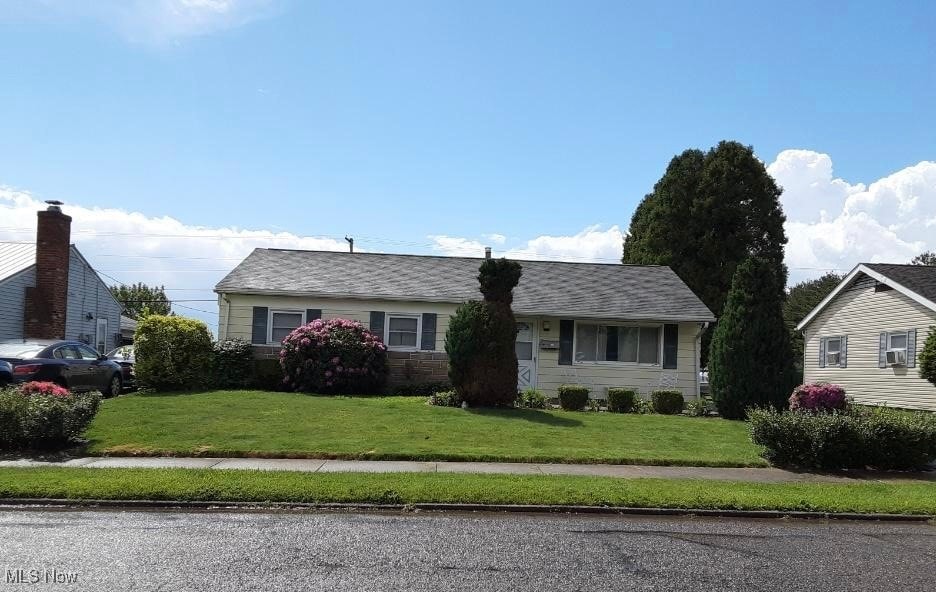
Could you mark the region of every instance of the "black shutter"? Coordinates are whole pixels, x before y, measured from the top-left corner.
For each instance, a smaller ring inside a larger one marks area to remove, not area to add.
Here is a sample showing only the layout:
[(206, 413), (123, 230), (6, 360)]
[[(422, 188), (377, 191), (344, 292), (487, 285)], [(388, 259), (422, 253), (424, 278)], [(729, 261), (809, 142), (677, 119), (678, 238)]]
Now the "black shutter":
[(665, 369), (677, 369), (679, 329), (679, 324), (665, 324), (663, 330), (663, 362), (662, 367)]
[(573, 360), (573, 345), (574, 321), (563, 319), (560, 323), (559, 356), (558, 364), (563, 365), (571, 365)]
[(251, 344), (266, 344), (268, 331), (267, 332), (268, 316), (269, 309), (266, 307), (253, 307), (252, 333)]
[(618, 326), (607, 326), (606, 353), (605, 360), (610, 361), (618, 361)]
[(322, 315), (322, 309), (306, 309), (306, 317), (305, 322), (308, 323), (314, 321), (312, 320), (320, 319)]
[(385, 313), (382, 311), (370, 311), (370, 318), (369, 327), (371, 332), (375, 334), (383, 341), (384, 337), (384, 327)]
[(435, 351), (437, 316), (435, 313), (422, 313), (422, 329), (420, 349), (428, 351)]

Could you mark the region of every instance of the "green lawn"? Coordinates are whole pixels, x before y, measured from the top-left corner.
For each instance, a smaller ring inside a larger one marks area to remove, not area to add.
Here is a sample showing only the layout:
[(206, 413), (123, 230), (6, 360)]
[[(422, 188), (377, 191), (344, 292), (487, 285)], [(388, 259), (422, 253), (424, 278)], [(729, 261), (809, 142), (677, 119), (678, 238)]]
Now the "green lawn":
[(106, 400), (88, 432), (90, 454), (105, 455), (245, 456), (441, 460), (487, 460), (545, 462), (581, 462), (725, 466), (766, 466), (757, 448), (749, 441), (746, 424), (714, 418), (529, 410), (467, 410), (427, 406), (423, 397), (358, 398), (309, 396), (300, 394), (248, 391), (220, 391), (194, 394), (132, 395)]
[(0, 499), (21, 498), (234, 501), (264, 502), (431, 503), (537, 504), (720, 509), (919, 514), (936, 515), (936, 483), (809, 483), (759, 484), (701, 480), (623, 479), (588, 477), (492, 475), (427, 473), (366, 474), (362, 473), (311, 473), (186, 469), (1, 468), (0, 473)]

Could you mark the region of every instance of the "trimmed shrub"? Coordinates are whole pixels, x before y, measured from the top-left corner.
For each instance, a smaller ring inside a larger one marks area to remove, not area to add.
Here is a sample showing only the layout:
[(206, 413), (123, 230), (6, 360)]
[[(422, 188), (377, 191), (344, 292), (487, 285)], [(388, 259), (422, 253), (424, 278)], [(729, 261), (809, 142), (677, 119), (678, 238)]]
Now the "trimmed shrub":
[(921, 377), (936, 385), (936, 326), (930, 326), (928, 335), (921, 350), (918, 355), (919, 371)]
[(473, 406), (513, 406), (517, 395), (516, 383), (518, 367), (515, 350), (516, 320), (511, 309), (512, 291), (519, 281), (521, 274), (520, 264), (504, 259), (486, 259), (481, 264), (478, 277), (484, 301), (468, 301), (461, 305), (450, 319), (444, 346), (449, 359), (449, 379), (461, 398)]
[(684, 405), (684, 398), (682, 392), (677, 390), (660, 390), (651, 392), (651, 400), (654, 411), (659, 414), (674, 415), (682, 412)]
[(287, 390), (284, 381), (284, 375), (279, 360), (269, 359), (256, 359), (252, 361), (252, 374), (250, 382), (251, 387), (262, 390), (273, 391), (282, 391)]
[(584, 409), (588, 401), (590, 391), (588, 387), (581, 385), (562, 385), (558, 387), (558, 394), (561, 408), (565, 410), (574, 411), (580, 411)]
[(428, 396), (427, 403), (431, 405), (447, 407), (461, 407), (462, 401), (455, 390), (451, 389), (433, 393)]
[(215, 386), (224, 389), (242, 389), (250, 385), (253, 364), (252, 349), (250, 343), (240, 338), (227, 338), (214, 344), (214, 377)]
[(328, 394), (375, 394), (383, 390), (387, 372), (387, 362), (386, 347), (378, 336), (365, 328), (360, 322), (343, 319), (317, 319), (292, 331), (283, 341), (283, 347), (280, 353), (280, 361), (284, 376), (284, 384), (294, 391)]
[(639, 396), (635, 390), (623, 388), (609, 388), (607, 394), (608, 406), (608, 410), (612, 412), (625, 413), (637, 413)]
[(709, 411), (709, 407), (708, 402), (704, 399), (699, 399), (686, 402), (684, 409), (684, 412), (688, 415), (694, 417), (703, 417), (708, 415)]
[(174, 316), (150, 315), (139, 321), (134, 338), (135, 370), (136, 380), (140, 387), (158, 391), (200, 389), (212, 385), (213, 348), (211, 336), (205, 323), (197, 320)]
[(89, 425), (98, 409), (101, 398), (100, 393), (60, 393), (57, 386), (53, 389), (44, 385), (49, 383), (26, 383), (32, 385), (27, 390), (29, 394), (24, 393), (21, 389), (11, 388), (0, 391), (0, 449), (18, 449), (22, 448), (43, 449), (62, 448), (77, 439)]
[(826, 383), (807, 383), (795, 388), (789, 400), (789, 409), (795, 411), (806, 411), (817, 412), (840, 411), (845, 409), (847, 402), (844, 388), (838, 385)]
[(428, 382), (414, 383), (394, 386), (389, 393), (395, 396), (425, 396), (427, 397), (440, 392), (451, 390), (452, 388), (451, 384), (446, 382), (432, 381)]
[(919, 468), (936, 459), (936, 414), (885, 409), (838, 411), (825, 413), (780, 412), (773, 409), (754, 409), (748, 415), (753, 443), (766, 447), (763, 456), (774, 465), (807, 469), (832, 470), (870, 467), (883, 470), (901, 470)]
[(529, 388), (519, 393), (516, 404), (519, 408), (538, 409), (544, 409), (547, 407), (548, 399), (541, 391), (531, 388)]

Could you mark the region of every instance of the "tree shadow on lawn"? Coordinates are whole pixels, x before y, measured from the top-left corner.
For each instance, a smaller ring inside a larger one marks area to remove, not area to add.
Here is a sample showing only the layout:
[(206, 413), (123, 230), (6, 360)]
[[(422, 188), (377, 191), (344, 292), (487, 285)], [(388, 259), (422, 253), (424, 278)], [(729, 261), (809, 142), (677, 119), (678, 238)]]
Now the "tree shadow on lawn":
[(468, 411), (475, 414), (487, 416), (502, 417), (510, 419), (520, 419), (532, 422), (537, 423), (560, 427), (578, 427), (583, 425), (580, 420), (561, 416), (534, 409), (508, 409), (486, 408), (469, 408)]

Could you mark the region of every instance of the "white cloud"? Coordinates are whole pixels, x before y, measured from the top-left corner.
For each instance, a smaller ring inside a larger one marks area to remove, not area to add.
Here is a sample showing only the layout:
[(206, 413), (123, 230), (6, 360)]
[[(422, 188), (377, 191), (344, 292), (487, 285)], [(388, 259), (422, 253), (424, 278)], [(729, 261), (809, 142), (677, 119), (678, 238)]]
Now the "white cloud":
[(786, 261), (791, 270), (791, 282), (817, 275), (824, 269), (847, 271), (860, 262), (882, 262), (905, 263), (924, 250), (936, 248), (936, 237), (933, 229), (936, 219), (936, 162), (926, 161), (900, 170), (867, 185), (848, 182), (833, 175), (832, 161), (829, 155), (806, 150), (785, 150), (767, 168), (784, 190), (781, 200), (788, 219), (786, 229), (789, 239), (786, 251)]
[[(600, 225), (589, 226), (575, 235), (542, 235), (512, 247), (493, 250), (494, 256), (526, 260), (554, 260), (604, 262), (620, 262), (623, 234), (619, 226), (615, 225), (605, 229)], [(446, 255), (478, 257), (483, 255), (485, 246), (480, 240), (442, 235), (430, 235), (433, 250)], [(498, 243), (493, 237), (504, 238), (498, 244), (506, 244), (506, 236), (489, 234), (482, 237)]]
[[(87, 20), (100, 22), (114, 29), (131, 41), (150, 43), (163, 43), (171, 40), (208, 34), (240, 26), (273, 13), (281, 4), (280, 0), (98, 0), (84, 1), (62, 0), (15, 0), (6, 17), (30, 18), (37, 20)], [(6, 1), (0, 0), (0, 8), (4, 8)]]
[[(212, 291), (214, 285), (256, 247), (266, 247), (344, 251), (349, 248), (342, 237), (301, 237), (291, 233), (223, 227), (217, 228), (191, 226), (168, 216), (150, 217), (141, 213), (66, 204), (62, 210), (72, 217), (72, 241), (95, 268), (123, 283), (143, 282), (152, 285), (164, 285), (171, 299), (192, 300), (212, 300), (217, 297)], [(36, 212), (47, 207), (40, 200), (28, 193), (0, 187), (0, 241), (35, 241)], [(217, 320), (217, 305), (210, 302), (180, 302), (177, 312), (206, 320), (212, 327)], [(196, 308), (209, 312), (203, 315), (184, 307)], [(104, 275), (105, 283), (117, 283)]]
[(507, 239), (505, 235), (494, 233), (490, 234), (481, 235), (492, 243), (501, 245), (505, 243)]

